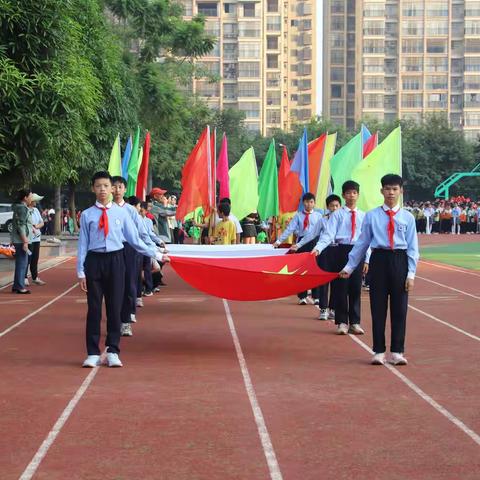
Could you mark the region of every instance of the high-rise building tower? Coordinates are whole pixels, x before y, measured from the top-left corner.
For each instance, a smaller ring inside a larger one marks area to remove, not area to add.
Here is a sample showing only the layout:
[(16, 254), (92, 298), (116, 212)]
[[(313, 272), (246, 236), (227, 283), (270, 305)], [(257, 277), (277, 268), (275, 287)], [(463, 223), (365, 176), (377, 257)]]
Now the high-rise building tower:
[(218, 38), (215, 49), (202, 59), (201, 65), (221, 78), (220, 82), (210, 83), (204, 80), (193, 80), (192, 91), (205, 99), (212, 108), (234, 108), (245, 112), (247, 129), (269, 135), (274, 128), (289, 129), (293, 121), (308, 121), (315, 114), (316, 94), (316, 43), (314, 30), (316, 22), (316, 0), (295, 1), (291, 0), (179, 0), (184, 5), (186, 18), (199, 14), (206, 16), (206, 31)]
[(480, 1), (462, 0), (379, 0), (358, 1), (348, 0), (325, 0), (324, 5), (324, 71), (323, 114), (340, 124), (352, 127), (363, 118), (371, 117), (386, 121), (398, 118), (420, 120), (431, 112), (445, 112), (451, 125), (464, 131), (466, 137), (473, 139), (480, 135)]

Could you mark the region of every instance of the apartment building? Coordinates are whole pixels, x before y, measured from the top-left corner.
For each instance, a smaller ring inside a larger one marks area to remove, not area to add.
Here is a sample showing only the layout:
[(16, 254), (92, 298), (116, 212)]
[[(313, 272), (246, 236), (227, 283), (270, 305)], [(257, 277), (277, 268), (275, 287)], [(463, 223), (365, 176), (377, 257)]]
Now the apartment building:
[(315, 115), (316, 93), (316, 43), (314, 30), (316, 19), (316, 0), (295, 1), (291, 0), (218, 0), (180, 0), (184, 7), (186, 19), (201, 13), (206, 19), (206, 30), (218, 39), (215, 49), (201, 60), (202, 67), (219, 77), (220, 81), (211, 83), (203, 79), (192, 81), (192, 92), (205, 99), (212, 108), (224, 109), (228, 108), (239, 109), (245, 113), (247, 129), (267, 135), (275, 128), (289, 129), (292, 123), (307, 121)]
[(446, 112), (451, 125), (464, 131), (466, 138), (476, 139), (480, 132), (480, 1), (462, 0), (373, 0), (364, 1), (342, 0), (326, 0), (324, 4), (324, 74), (323, 113), (337, 123), (352, 128), (360, 119), (369, 117), (389, 121), (397, 118), (420, 120), (430, 112)]

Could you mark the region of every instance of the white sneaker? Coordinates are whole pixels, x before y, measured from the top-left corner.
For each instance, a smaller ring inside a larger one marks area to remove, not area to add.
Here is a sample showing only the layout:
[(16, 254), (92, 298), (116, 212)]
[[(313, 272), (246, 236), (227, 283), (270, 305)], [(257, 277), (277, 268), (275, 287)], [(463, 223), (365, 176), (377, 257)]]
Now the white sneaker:
[(123, 365), (117, 353), (107, 353), (107, 363), (109, 367), (122, 367)]
[(348, 325), (343, 323), (342, 323), (337, 326), (337, 335), (344, 335), (348, 334)]
[(320, 309), (320, 314), (318, 318), (320, 320), (328, 320), (328, 309)]
[(356, 335), (361, 335), (365, 334), (365, 332), (363, 328), (358, 324), (352, 324), (349, 329), (349, 333)]
[(299, 299), (298, 304), (299, 305), (307, 305), (308, 303), (307, 299), (305, 298), (301, 298), (303, 299)]
[(136, 323), (137, 322), (136, 315), (134, 314), (130, 314), (130, 319), (132, 323)]
[(30, 284), (29, 285), (29, 281), (26, 277), (24, 281), (24, 286), (29, 286)]
[(131, 326), (129, 323), (122, 323), (121, 328), (121, 336), (129, 336), (129, 337), (133, 336), (133, 334)]
[(46, 284), (46, 282), (45, 282), (39, 278), (37, 277), (38, 278), (32, 281), (32, 282), (37, 285), (41, 286)]
[(330, 320), (334, 320), (335, 318), (335, 311), (333, 309), (329, 309), (328, 319)]
[(320, 303), (318, 299), (314, 299), (313, 303), (316, 307), (320, 308)]
[(141, 298), (137, 298), (136, 301), (136, 306), (138, 307), (142, 307), (144, 306), (143, 299)]
[(88, 355), (84, 362), (83, 361), (82, 367), (87, 368), (93, 368), (100, 365), (101, 364), (100, 355)]
[(394, 365), (407, 365), (408, 363), (407, 359), (404, 357), (403, 353), (399, 353), (393, 352), (391, 354), (391, 363)]
[(384, 365), (385, 363), (385, 353), (375, 353), (373, 357), (372, 356), (371, 364), (374, 365)]

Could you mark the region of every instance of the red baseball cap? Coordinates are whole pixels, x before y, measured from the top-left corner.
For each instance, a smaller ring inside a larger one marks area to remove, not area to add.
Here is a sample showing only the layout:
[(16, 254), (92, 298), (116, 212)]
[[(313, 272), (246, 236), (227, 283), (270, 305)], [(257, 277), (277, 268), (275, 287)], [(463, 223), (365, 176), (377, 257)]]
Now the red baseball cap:
[(157, 187), (154, 188), (153, 187), (149, 194), (149, 196), (153, 197), (155, 195), (162, 195), (166, 193), (167, 191)]

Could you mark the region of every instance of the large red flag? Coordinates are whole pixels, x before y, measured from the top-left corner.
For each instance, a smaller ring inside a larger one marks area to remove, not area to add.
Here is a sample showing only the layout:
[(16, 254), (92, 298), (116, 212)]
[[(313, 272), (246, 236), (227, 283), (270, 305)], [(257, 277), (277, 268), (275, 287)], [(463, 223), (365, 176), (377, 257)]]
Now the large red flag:
[(209, 136), (209, 127), (206, 127), (188, 158), (182, 170), (182, 180), (181, 178), (182, 192), (179, 201), (176, 214), (177, 219), (182, 220), (187, 214), (192, 212), (197, 208), (201, 206), (207, 215), (210, 210), (210, 200), (209, 196), (210, 190), (209, 179), (209, 171), (210, 167), (209, 162), (211, 158), (210, 151), (211, 145)]
[(364, 144), (363, 147), (363, 158), (365, 158), (377, 147), (378, 143), (378, 132), (376, 132), (376, 133), (370, 136)]
[(219, 199), (226, 198), (230, 198), (229, 182), (228, 159), (228, 147), (226, 134), (224, 132), (223, 136), (222, 143), (216, 168), (216, 173), (217, 179), (219, 183)]
[(302, 187), (299, 180), (298, 174), (290, 171), (290, 164), (286, 147), (283, 145), (283, 150), (280, 168), (278, 174), (279, 207), (280, 213), (293, 212), (297, 210), (302, 194)]
[(309, 173), (309, 191), (315, 195), (317, 191), (318, 185), (319, 176), (324, 154), (325, 145), (327, 137), (327, 133), (324, 133), (318, 138), (314, 140), (308, 144)]
[(136, 196), (142, 200), (145, 200), (146, 193), (147, 187), (148, 173), (149, 163), (150, 141), (150, 132), (147, 131), (143, 148), (142, 162), (139, 170), (136, 187)]
[(329, 282), (338, 277), (337, 273), (325, 272), (318, 267), (316, 258), (309, 253), (249, 258), (215, 258), (171, 257), (171, 265), (181, 278), (195, 288), (210, 295), (231, 300), (250, 301), (274, 299), (289, 296)]

